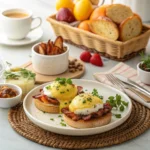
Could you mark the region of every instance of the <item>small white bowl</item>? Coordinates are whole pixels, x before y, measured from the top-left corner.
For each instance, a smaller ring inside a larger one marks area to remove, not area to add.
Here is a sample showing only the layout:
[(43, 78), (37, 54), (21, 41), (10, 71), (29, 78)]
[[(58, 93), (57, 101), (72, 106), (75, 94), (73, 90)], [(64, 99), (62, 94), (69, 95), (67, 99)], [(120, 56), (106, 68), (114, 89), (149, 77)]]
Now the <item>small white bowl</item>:
[(16, 105), (21, 101), (22, 95), (22, 89), (18, 86), (13, 84), (3, 83), (4, 84), (0, 83), (0, 86), (7, 86), (17, 91), (18, 93), (19, 94), (15, 97), (9, 98), (0, 98), (0, 107), (3, 108), (8, 108), (12, 107)]
[(142, 70), (140, 67), (140, 64), (143, 62), (141, 62), (137, 64), (137, 72), (141, 82), (143, 82), (145, 84), (150, 85), (150, 72)]
[(64, 72), (68, 69), (69, 61), (69, 49), (67, 45), (65, 44), (64, 44), (67, 48), (66, 52), (62, 53), (63, 54), (53, 55), (44, 55), (37, 53), (38, 46), (41, 42), (37, 44), (35, 44), (32, 48), (32, 64), (33, 68), (37, 73), (45, 75), (56, 75), (60, 74)]

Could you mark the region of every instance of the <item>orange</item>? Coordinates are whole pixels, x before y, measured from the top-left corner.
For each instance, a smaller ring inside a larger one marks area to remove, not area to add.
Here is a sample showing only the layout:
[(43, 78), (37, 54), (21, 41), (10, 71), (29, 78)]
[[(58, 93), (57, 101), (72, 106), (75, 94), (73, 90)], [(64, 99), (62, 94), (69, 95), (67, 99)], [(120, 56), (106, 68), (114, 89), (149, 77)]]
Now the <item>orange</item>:
[(79, 29), (85, 30), (91, 32), (91, 31), (88, 24), (90, 21), (88, 20), (84, 20), (86, 21), (82, 21), (78, 26)]
[(55, 7), (56, 5), (56, 10), (59, 10), (61, 8), (69, 8), (72, 12), (74, 8), (74, 4), (72, 0), (57, 0), (56, 3)]
[(75, 4), (81, 0), (74, 0), (74, 4)]
[(74, 7), (74, 11), (73, 12), (76, 19), (76, 20), (80, 21), (87, 20), (91, 14), (93, 10), (93, 8), (91, 2), (88, 0), (81, 0), (77, 1)]
[(90, 20), (97, 20), (98, 18), (98, 17), (102, 16), (106, 16), (106, 8), (110, 5), (104, 5), (102, 6), (101, 6), (95, 9), (92, 13), (90, 17)]

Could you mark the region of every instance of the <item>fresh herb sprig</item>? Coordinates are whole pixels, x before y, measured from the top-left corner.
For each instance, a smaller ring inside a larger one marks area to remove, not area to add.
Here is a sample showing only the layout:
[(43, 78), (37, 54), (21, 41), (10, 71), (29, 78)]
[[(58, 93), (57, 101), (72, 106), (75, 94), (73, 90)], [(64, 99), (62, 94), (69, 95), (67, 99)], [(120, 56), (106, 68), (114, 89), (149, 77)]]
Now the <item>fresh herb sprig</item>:
[(61, 84), (63, 85), (67, 83), (68, 84), (72, 84), (72, 81), (69, 77), (68, 79), (64, 78), (56, 78), (55, 81), (57, 81)]
[(150, 71), (150, 55), (146, 56), (145, 57), (144, 53), (139, 54), (141, 55), (141, 59), (142, 63), (140, 65), (141, 69), (145, 70), (146, 71)]
[(103, 99), (103, 96), (99, 95), (98, 91), (96, 91), (98, 90), (94, 88), (92, 92), (93, 97), (94, 96), (97, 96), (98, 98)]
[(30, 72), (32, 71), (26, 70), (28, 69), (21, 68), (20, 70), (21, 76), (22, 74), (23, 78), (34, 79), (36, 75), (37, 74)]
[(13, 73), (10, 71), (5, 71), (4, 74), (4, 78), (7, 79), (13, 79), (18, 80), (20, 76), (19, 74)]
[[(115, 98), (114, 96), (110, 96), (106, 102), (110, 104), (112, 107), (113, 108), (120, 111), (121, 112), (123, 112), (124, 111), (127, 106), (128, 108), (128, 102), (123, 101), (120, 95), (116, 94)], [(113, 115), (117, 118), (121, 118), (121, 114), (115, 114)]]
[(21, 77), (31, 80), (29, 79), (35, 79), (36, 74), (31, 72), (31, 71), (28, 70), (23, 68), (18, 69), (20, 70), (14, 71), (14, 69), (9, 71), (5, 71), (4, 74), (4, 78), (7, 79), (13, 79), (17, 80)]

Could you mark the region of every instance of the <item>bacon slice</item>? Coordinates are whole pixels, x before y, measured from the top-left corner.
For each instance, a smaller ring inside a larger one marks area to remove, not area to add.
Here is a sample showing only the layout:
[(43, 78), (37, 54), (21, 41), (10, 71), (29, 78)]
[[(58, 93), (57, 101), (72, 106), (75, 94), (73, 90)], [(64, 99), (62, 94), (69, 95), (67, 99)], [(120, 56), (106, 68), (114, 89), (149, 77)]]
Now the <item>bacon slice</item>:
[(78, 91), (77, 95), (78, 93), (78, 95), (85, 92), (83, 92), (83, 87), (81, 86), (77, 86)]
[(75, 121), (77, 121), (81, 119), (85, 121), (92, 120), (90, 119), (102, 117), (104, 115), (110, 112), (112, 108), (110, 104), (109, 103), (105, 103), (103, 109), (100, 109), (96, 112), (92, 113), (88, 115), (78, 115), (73, 112), (71, 112), (70, 113), (69, 108), (62, 108), (61, 112), (63, 113), (68, 117)]
[(54, 98), (47, 97), (48, 101), (53, 104), (55, 105), (59, 105), (59, 101), (56, 99), (52, 99)]
[(90, 120), (92, 118), (92, 114), (88, 114), (90, 115), (83, 116), (82, 119), (85, 121)]
[(47, 96), (42, 94), (39, 94), (32, 97), (35, 99), (37, 99), (43, 102), (44, 103), (48, 104), (59, 105), (59, 101), (57, 99), (51, 98)]

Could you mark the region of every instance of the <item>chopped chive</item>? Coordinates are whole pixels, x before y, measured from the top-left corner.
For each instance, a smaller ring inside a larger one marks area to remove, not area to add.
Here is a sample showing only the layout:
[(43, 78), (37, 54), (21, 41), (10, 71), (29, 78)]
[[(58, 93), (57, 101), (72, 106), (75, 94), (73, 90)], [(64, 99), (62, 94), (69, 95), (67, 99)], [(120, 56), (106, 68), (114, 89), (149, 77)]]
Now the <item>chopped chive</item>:
[(50, 118), (50, 120), (54, 121), (54, 118)]
[(63, 126), (66, 126), (66, 124), (62, 122), (59, 123)]
[(121, 118), (122, 117), (121, 114), (114, 114), (116, 118)]

